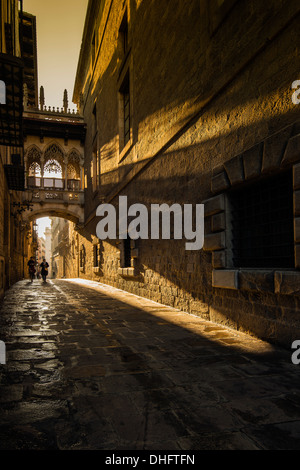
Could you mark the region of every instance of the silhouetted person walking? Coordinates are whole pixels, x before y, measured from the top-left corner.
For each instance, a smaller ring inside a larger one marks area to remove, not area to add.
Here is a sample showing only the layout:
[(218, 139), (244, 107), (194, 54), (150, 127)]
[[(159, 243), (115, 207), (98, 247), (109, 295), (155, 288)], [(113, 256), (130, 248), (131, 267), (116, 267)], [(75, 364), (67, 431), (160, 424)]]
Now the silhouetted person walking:
[(46, 280), (48, 273), (48, 269), (49, 265), (45, 259), (46, 258), (43, 258), (43, 262), (40, 264), (41, 270), (41, 274), (44, 282), (46, 282)]
[(34, 258), (32, 255), (27, 264), (29, 269), (29, 276), (31, 280), (32, 283), (33, 281), (33, 279), (35, 275), (36, 270), (35, 267), (36, 263)]

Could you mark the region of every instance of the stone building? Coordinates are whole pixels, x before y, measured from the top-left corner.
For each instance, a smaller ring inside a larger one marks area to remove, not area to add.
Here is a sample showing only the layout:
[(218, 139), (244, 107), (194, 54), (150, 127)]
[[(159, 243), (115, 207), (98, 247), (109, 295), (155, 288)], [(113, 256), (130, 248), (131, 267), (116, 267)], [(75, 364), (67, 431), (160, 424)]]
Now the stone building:
[[(84, 152), (85, 204), (84, 228), (69, 235), (76, 246), (80, 277), (97, 280), (275, 342), (290, 346), (292, 340), (299, 338), (300, 224), (300, 107), (295, 99), (295, 82), (299, 77), (299, 3), (286, 0), (263, 2), (256, 0), (196, 0), (168, 2), (139, 0), (89, 0), (74, 90), (73, 100), (82, 109), (87, 129)], [(104, 202), (118, 208), (119, 196), (127, 196), (128, 207), (135, 203), (143, 204), (150, 209), (150, 204), (205, 204), (205, 241), (202, 250), (185, 250), (185, 239), (136, 239), (98, 240), (96, 236), (96, 208)]]
[(35, 220), (44, 215), (62, 216), (79, 224), (83, 222), (84, 185), (83, 164), (83, 147), (85, 128), (82, 117), (68, 109), (68, 97), (65, 90), (63, 98), (63, 106), (60, 110), (46, 107), (43, 87), (40, 88), (40, 97), (38, 93), (37, 55), (36, 18), (22, 10), (23, 1), (5, 0), (0, 3), (0, 156), (0, 298), (9, 286), (18, 280), (28, 276), (27, 260), (32, 255), (38, 258), (39, 254), (38, 249), (39, 245), (36, 231)]
[(42, 237), (38, 237), (38, 247), (37, 258), (37, 262), (40, 264), (45, 256), (45, 239)]
[(0, 2), (0, 299), (3, 295), (5, 290), (14, 282), (24, 277), (27, 270), (27, 261), (30, 250), (28, 242), (28, 231), (30, 227), (23, 217), (24, 212), (29, 208), (22, 196), (24, 188), (23, 134), (22, 114), (23, 80), (24, 61), (22, 55), (22, 2), (14, 0)]
[(51, 241), (52, 235), (51, 230), (48, 226), (47, 228), (46, 226), (44, 234), (45, 238), (45, 257), (49, 265), (49, 275), (51, 275), (51, 252), (52, 254), (51, 247)]
[[(29, 223), (41, 217), (48, 216), (73, 221), (76, 227), (83, 222), (84, 189), (85, 185), (83, 168), (84, 156), (83, 147), (85, 136), (85, 125), (79, 111), (71, 111), (68, 105), (68, 93), (64, 90), (61, 109), (46, 105), (44, 89), (41, 85), (38, 97), (37, 86), (38, 81), (36, 53), (37, 46), (36, 39), (36, 18), (28, 13), (23, 13), (23, 19), (25, 24), (24, 41), (24, 48), (26, 52), (24, 59), (24, 90), (22, 119), (24, 144), (24, 173), (25, 171), (23, 201), (29, 201), (32, 210), (25, 215), (25, 220)], [(59, 262), (60, 251), (55, 250), (56, 254), (53, 259), (51, 255), (51, 238), (48, 232), (47, 255), (51, 263), (53, 262), (50, 271), (54, 277), (61, 274), (59, 267), (65, 266), (63, 260)], [(59, 224), (55, 224), (55, 234), (61, 228)]]
[[(62, 278), (66, 277), (66, 273), (69, 277), (71, 272), (72, 258), (72, 254), (71, 250), (69, 234), (70, 228), (70, 222), (66, 219), (58, 217), (51, 217), (51, 247), (50, 274), (53, 278)], [(72, 273), (71, 277), (77, 277)]]

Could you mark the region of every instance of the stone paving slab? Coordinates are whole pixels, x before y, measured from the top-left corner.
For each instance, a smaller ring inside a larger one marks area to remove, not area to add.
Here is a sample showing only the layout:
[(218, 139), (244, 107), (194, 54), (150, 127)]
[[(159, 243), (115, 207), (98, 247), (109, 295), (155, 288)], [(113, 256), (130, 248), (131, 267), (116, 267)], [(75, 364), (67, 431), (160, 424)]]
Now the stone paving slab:
[(200, 318), (96, 282), (72, 279), (48, 281), (47, 286), (36, 280), (31, 284), (24, 280), (14, 285), (7, 293), (0, 310), (0, 339), (5, 341), (7, 350), (6, 364), (0, 365), (0, 450), (33, 450), (38, 449), (59, 450), (260, 450), (300, 449), (300, 396), (299, 367), (291, 362), (291, 352), (244, 334), (212, 323)]

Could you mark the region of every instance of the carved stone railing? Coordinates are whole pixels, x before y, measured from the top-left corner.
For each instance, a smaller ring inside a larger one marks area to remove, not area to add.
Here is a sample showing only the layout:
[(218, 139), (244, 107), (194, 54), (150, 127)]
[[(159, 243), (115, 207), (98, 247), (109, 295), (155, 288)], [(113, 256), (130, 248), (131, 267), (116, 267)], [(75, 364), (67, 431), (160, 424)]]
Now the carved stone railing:
[(80, 204), (80, 205), (84, 203), (84, 191), (56, 190), (50, 190), (43, 188), (38, 188), (32, 191), (32, 203), (39, 203), (52, 202), (66, 204), (64, 203), (73, 204)]
[[(27, 188), (32, 189), (37, 188), (51, 190), (62, 190), (66, 189), (69, 191), (81, 191), (81, 184), (80, 180), (74, 179), (67, 179), (67, 185), (65, 184), (65, 180), (60, 178), (47, 177), (29, 176), (27, 179)], [(67, 188), (64, 187), (67, 186)]]

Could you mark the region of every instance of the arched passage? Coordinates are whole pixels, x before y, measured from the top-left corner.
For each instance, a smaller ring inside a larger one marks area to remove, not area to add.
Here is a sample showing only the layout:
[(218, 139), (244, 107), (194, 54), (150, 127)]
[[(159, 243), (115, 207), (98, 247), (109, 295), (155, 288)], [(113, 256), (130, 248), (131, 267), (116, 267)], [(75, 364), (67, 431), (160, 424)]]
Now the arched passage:
[(46, 217), (57, 217), (65, 219), (73, 223), (78, 226), (81, 226), (83, 218), (81, 212), (74, 210), (67, 210), (62, 207), (62, 208), (51, 207), (51, 203), (48, 207), (37, 208), (33, 207), (33, 210), (26, 215), (23, 216), (24, 220), (29, 222), (33, 222), (35, 220), (39, 218)]
[(63, 278), (73, 270), (73, 277), (78, 277), (79, 262), (80, 264), (78, 245), (78, 233), (75, 228), (77, 227), (75, 215), (65, 212), (54, 212), (45, 210), (30, 214), (28, 218), (28, 225), (29, 231), (28, 235), (31, 251), (30, 255), (34, 257), (36, 264), (36, 278), (41, 279), (41, 264), (45, 258), (48, 265), (48, 278), (52, 279), (59, 278)]

